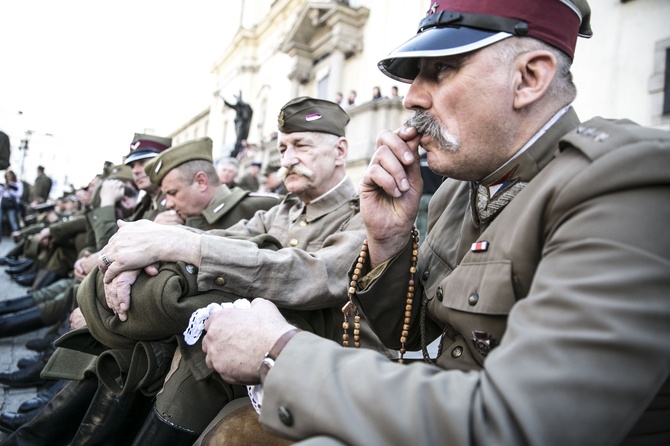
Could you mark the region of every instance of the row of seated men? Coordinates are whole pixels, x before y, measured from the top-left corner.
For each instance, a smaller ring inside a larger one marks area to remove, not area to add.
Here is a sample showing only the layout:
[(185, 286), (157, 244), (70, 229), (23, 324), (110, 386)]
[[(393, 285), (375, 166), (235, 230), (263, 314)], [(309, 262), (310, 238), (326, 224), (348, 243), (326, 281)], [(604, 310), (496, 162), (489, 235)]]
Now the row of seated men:
[[(41, 385), (44, 390), (15, 411), (0, 414), (0, 428), (10, 434), (1, 444), (148, 444), (192, 445), (232, 400), (243, 409), (242, 426), (253, 426), (252, 433), (266, 441), (284, 443), (282, 439), (269, 437), (260, 427), (245, 386), (228, 384), (206, 366), (199, 340), (190, 346), (182, 336), (195, 310), (244, 298), (272, 297), (288, 318), (299, 327), (337, 341), (341, 341), (342, 303), (346, 302), (350, 256), (365, 239), (355, 187), (345, 172), (348, 143), (344, 132), (350, 117), (333, 102), (301, 97), (288, 102), (282, 109), (278, 123), (282, 167), (278, 172), (290, 194), (284, 195), (251, 192), (221, 184), (213, 165), (211, 139), (201, 138), (171, 148), (169, 139), (136, 134), (124, 163), (105, 179), (92, 181), (90, 205), (71, 221), (52, 224), (34, 236), (39, 253), (48, 252), (42, 263), (49, 272), (64, 241), (74, 244), (70, 273), (23, 296), (1, 303), (0, 336), (7, 337), (48, 326), (53, 327), (38, 347), (43, 351), (38, 358), (24, 358), (16, 372), (0, 375), (0, 384), (13, 387)], [(106, 247), (112, 241), (140, 245), (124, 233), (131, 226), (145, 234), (139, 238), (159, 237), (163, 244), (179, 244), (181, 230), (211, 233), (212, 268), (201, 266), (199, 271), (186, 261), (162, 262), (135, 274), (122, 274), (109, 284), (99, 266), (110, 264)], [(394, 357), (397, 352), (385, 350), (363, 322), (360, 343)], [(132, 287), (132, 302), (119, 310), (110, 303), (110, 296), (129, 297)], [(143, 198), (137, 203), (137, 189), (143, 191)], [(305, 119), (318, 114), (322, 120)], [(276, 292), (289, 283), (285, 293)]]

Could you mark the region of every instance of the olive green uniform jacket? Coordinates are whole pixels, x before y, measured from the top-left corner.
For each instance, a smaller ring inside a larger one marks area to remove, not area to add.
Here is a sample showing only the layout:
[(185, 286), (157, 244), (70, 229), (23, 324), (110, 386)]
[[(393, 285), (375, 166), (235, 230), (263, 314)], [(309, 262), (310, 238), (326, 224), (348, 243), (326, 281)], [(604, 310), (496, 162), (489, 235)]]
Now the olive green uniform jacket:
[[(436, 364), (396, 365), (370, 351), (346, 349), (307, 333), (299, 333), (288, 343), (265, 380), (261, 421), (268, 430), (296, 440), (322, 434), (352, 444), (612, 445), (627, 440), (634, 444), (670, 444), (670, 233), (670, 133), (641, 127), (627, 121), (614, 122), (597, 118), (580, 125), (571, 109), (527, 150), (482, 184), (493, 185), (504, 177), (501, 194), (493, 195), (492, 205), (518, 182), (529, 182), (508, 204), (487, 220), (474, 184), (446, 179), (430, 205), (428, 235), (420, 250), (416, 276), (427, 300), (426, 343), (442, 334), (442, 347)], [(409, 249), (375, 270), (358, 294), (359, 304), (384, 342), (396, 348), (403, 321)], [(421, 325), (416, 302), (409, 341), (414, 348), (420, 345)]]
[[(181, 265), (165, 265), (166, 272), (152, 280), (144, 276), (133, 288), (134, 299), (128, 322), (120, 322), (105, 305), (104, 290), (97, 269), (86, 278), (77, 292), (77, 301), (97, 340), (91, 339), (87, 333), (73, 333), (68, 343), (68, 335), (58, 344), (66, 348), (58, 349), (45, 369), (43, 376), (54, 378), (81, 379), (86, 373), (94, 371), (97, 366), (90, 356), (80, 356), (78, 351), (67, 351), (68, 348), (98, 354), (109, 347), (130, 349), (130, 352), (113, 352), (113, 359), (130, 354), (136, 341), (148, 341), (157, 340), (168, 341), (186, 328), (191, 313), (202, 306), (207, 297), (203, 296), (201, 302), (191, 298), (186, 304), (183, 299), (198, 293), (193, 269)], [(236, 188), (232, 190), (223, 185), (204, 211), (202, 218), (194, 217), (187, 219), (186, 223), (203, 228), (208, 224), (213, 228), (229, 227), (242, 218), (251, 217), (259, 209), (266, 210), (280, 202), (280, 197), (268, 194), (258, 195)], [(105, 226), (105, 214), (98, 214), (97, 222)], [(169, 303), (162, 297), (163, 293), (173, 298)], [(220, 296), (224, 294), (216, 291), (214, 295)], [(158, 390), (153, 386), (148, 392)], [(212, 297), (208, 303), (218, 300)], [(167, 318), (157, 317), (159, 313)], [(194, 285), (188, 286), (192, 280)]]

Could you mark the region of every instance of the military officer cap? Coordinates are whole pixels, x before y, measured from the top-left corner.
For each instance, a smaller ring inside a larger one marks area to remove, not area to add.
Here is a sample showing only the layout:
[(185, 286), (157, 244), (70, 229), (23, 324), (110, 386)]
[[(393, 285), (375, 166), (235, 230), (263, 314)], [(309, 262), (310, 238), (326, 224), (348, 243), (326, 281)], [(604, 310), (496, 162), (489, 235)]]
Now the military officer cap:
[(577, 37), (592, 37), (592, 31), (590, 25), (590, 8), (586, 0), (434, 0), (431, 4), (426, 16), (420, 23), (416, 35), (393, 51), (384, 59), (378, 63), (379, 69), (388, 76), (399, 81), (411, 83), (418, 73), (416, 58), (449, 56), (473, 51), (513, 36), (525, 36), (535, 38), (557, 48), (573, 59)]
[(177, 145), (166, 150), (161, 153), (144, 166), (145, 172), (148, 175), (151, 182), (156, 185), (160, 185), (166, 174), (173, 169), (187, 162), (197, 160), (204, 160), (213, 163), (212, 149), (213, 145), (212, 140), (208, 137), (203, 137)]
[(350, 119), (347, 113), (337, 104), (333, 102), (325, 100), (306, 97), (299, 97), (290, 101), (283, 106), (278, 117), (278, 130), (283, 133), (304, 132), (316, 132), (332, 134), (338, 136), (345, 136), (345, 128)]
[(153, 158), (171, 146), (172, 142), (171, 138), (167, 138), (153, 135), (141, 134), (135, 133), (133, 140), (130, 145), (130, 152), (126, 157), (124, 163), (126, 164), (130, 164), (138, 160), (144, 159)]

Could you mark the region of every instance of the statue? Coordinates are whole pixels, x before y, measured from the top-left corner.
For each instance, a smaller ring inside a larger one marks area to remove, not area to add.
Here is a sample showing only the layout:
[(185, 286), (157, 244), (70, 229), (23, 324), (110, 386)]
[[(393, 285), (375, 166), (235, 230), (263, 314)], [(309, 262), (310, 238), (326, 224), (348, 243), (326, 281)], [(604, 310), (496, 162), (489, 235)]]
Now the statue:
[(236, 139), (235, 147), (229, 156), (236, 157), (241, 151), (243, 143), (248, 137), (253, 111), (249, 104), (242, 101), (242, 95), (240, 91), (239, 96), (235, 96), (237, 101), (235, 104), (231, 104), (224, 99), (224, 104), (236, 111), (235, 123)]

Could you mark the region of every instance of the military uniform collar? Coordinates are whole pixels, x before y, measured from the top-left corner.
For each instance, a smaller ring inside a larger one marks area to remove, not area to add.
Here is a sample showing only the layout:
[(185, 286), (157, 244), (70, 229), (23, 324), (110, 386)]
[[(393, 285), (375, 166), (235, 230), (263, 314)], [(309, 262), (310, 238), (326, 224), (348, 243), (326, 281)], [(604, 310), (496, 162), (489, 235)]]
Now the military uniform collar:
[(294, 194), (289, 194), (286, 199), (294, 198), (297, 202), (289, 212), (289, 217), (292, 222), (295, 222), (303, 212), (306, 214), (306, 221), (310, 222), (330, 213), (339, 208), (345, 203), (351, 200), (356, 194), (356, 189), (353, 183), (347, 175), (341, 182), (328, 192), (309, 204), (305, 205)]
[(224, 184), (221, 184), (209, 204), (207, 208), (202, 211), (202, 216), (206, 219), (207, 223), (211, 225), (227, 212), (230, 207), (226, 201), (226, 199), (231, 196), (232, 193), (229, 187)]
[(474, 224), (478, 226), (491, 220), (530, 181), (553, 159), (558, 152), (557, 141), (564, 135), (579, 125), (579, 120), (574, 110), (570, 105), (556, 114), (541, 130), (537, 132), (521, 150), (511, 159), (493, 173), (481, 181), (471, 183), (471, 204)]

